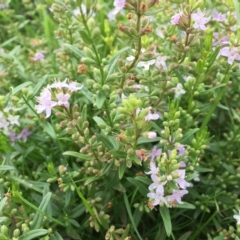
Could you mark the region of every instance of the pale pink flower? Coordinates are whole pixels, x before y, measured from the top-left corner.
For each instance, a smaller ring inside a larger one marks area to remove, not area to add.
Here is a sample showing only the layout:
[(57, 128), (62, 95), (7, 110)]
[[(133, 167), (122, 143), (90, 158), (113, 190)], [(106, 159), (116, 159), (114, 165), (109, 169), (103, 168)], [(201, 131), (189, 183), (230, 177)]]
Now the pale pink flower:
[(22, 138), (25, 143), (27, 141), (27, 137), (32, 134), (31, 133), (30, 131), (29, 131), (25, 128), (23, 128), (21, 132), (18, 134), (17, 139), (21, 139)]
[(70, 96), (69, 94), (59, 93), (56, 95), (56, 97), (58, 101), (57, 105), (58, 104), (60, 106), (66, 106), (64, 107), (69, 108), (70, 105), (68, 101), (70, 97)]
[(199, 8), (197, 13), (195, 13), (191, 14), (191, 16), (194, 21), (193, 27), (196, 29), (201, 30), (205, 30), (207, 29), (205, 25), (206, 24), (210, 21), (210, 17), (205, 17), (205, 15)]
[(160, 118), (161, 117), (159, 113), (151, 113), (151, 107), (149, 107), (149, 112), (147, 116), (145, 117), (145, 121), (156, 120)]
[(164, 203), (167, 205), (167, 201), (164, 196), (164, 191), (163, 187), (161, 188), (159, 188), (155, 191), (157, 192), (151, 192), (146, 195), (149, 197), (149, 198), (154, 200), (153, 203), (154, 206)]
[(44, 59), (44, 53), (42, 52), (39, 52), (35, 53), (35, 54), (33, 58), (34, 61), (43, 61)]
[(178, 186), (183, 189), (187, 189), (185, 188), (190, 186), (190, 182), (189, 184), (185, 179), (185, 170), (183, 169), (178, 169), (180, 170), (176, 170), (171, 173), (177, 173), (179, 174), (179, 178), (174, 179), (175, 183), (177, 183)]
[(37, 97), (39, 104), (35, 106), (37, 113), (42, 113), (44, 110), (46, 113), (46, 118), (47, 118), (51, 115), (51, 111), (53, 107), (57, 105), (57, 102), (51, 100), (51, 92), (46, 88), (41, 92), (40, 97)]
[(157, 136), (156, 132), (149, 132), (148, 131), (147, 136), (149, 139), (153, 139), (157, 137)]
[(55, 80), (54, 83), (49, 86), (51, 88), (61, 89), (64, 88), (68, 88), (69, 84), (68, 86), (67, 80), (66, 78), (63, 82), (58, 80)]
[(111, 21), (115, 20), (117, 14), (122, 11), (126, 3), (126, 0), (115, 0), (114, 2), (114, 6), (115, 8), (108, 13), (108, 19)]
[(9, 137), (12, 142), (14, 142), (18, 140), (18, 139), (15, 132), (11, 131), (9, 133)]
[(155, 175), (159, 173), (159, 168), (155, 166), (157, 165), (152, 161), (150, 163), (150, 171), (144, 173), (149, 174), (155, 174)]
[(78, 90), (82, 89), (83, 86), (79, 87), (77, 87), (77, 82), (70, 82), (68, 85), (68, 89), (70, 92), (74, 92)]
[(179, 151), (177, 152), (179, 152), (178, 157), (183, 155), (184, 154), (186, 150), (184, 146), (185, 145), (180, 144), (180, 145), (175, 148)]
[(157, 146), (154, 146), (152, 150), (147, 156), (147, 157), (151, 157), (152, 162), (154, 159), (155, 158), (161, 155), (162, 150), (161, 149), (157, 149)]
[(231, 48), (231, 50), (229, 47), (225, 47), (221, 49), (219, 53), (219, 55), (224, 56), (228, 58), (228, 62), (229, 64), (233, 64), (234, 60), (238, 60), (238, 61), (240, 60), (240, 56), (238, 52), (238, 48), (236, 47)]
[(212, 15), (212, 20), (220, 22), (224, 22), (226, 19), (226, 14), (220, 13), (215, 10)]
[(174, 25), (178, 25), (179, 23), (180, 18), (183, 16), (183, 12), (180, 12), (178, 13), (173, 16), (172, 16), (171, 20), (171, 24)]
[(180, 204), (184, 203), (182, 202), (181, 199), (183, 196), (184, 195), (188, 193), (188, 191), (186, 190), (173, 190), (173, 194), (168, 197), (168, 201), (175, 201), (179, 203)]

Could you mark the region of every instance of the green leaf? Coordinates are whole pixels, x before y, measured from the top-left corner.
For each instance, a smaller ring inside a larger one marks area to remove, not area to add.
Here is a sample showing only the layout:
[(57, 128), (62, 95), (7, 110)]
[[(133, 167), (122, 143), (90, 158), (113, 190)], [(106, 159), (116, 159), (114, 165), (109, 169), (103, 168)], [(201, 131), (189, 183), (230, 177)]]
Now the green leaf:
[(181, 141), (182, 143), (186, 143), (189, 138), (195, 133), (200, 130), (198, 129), (200, 128), (194, 128), (196, 129), (192, 129), (188, 130), (185, 134), (184, 132), (184, 135)]
[(173, 71), (178, 79), (180, 83), (184, 84), (186, 82), (183, 77), (178, 70), (174, 69), (173, 70)]
[(138, 190), (141, 194), (142, 195), (145, 197), (146, 197), (149, 191), (147, 187), (142, 183), (136, 179), (135, 178), (127, 177), (127, 180), (133, 185), (137, 188), (138, 188)]
[(213, 169), (203, 167), (199, 166), (195, 167), (195, 170), (198, 172), (213, 172)]
[(99, 177), (98, 176), (94, 176), (92, 177), (88, 177), (85, 183), (83, 184), (86, 185), (87, 185), (97, 180), (99, 180)]
[(20, 91), (24, 88), (32, 84), (32, 82), (28, 81), (29, 82), (25, 82), (21, 84), (12, 90), (12, 94), (14, 95)]
[(108, 151), (116, 157), (119, 158), (126, 158), (127, 157), (127, 153), (122, 151), (114, 150), (112, 150)]
[(114, 149), (114, 146), (113, 145), (107, 136), (99, 134), (97, 136), (98, 141), (100, 141), (110, 150)]
[(106, 122), (101, 118), (97, 116), (94, 116), (93, 119), (97, 124), (98, 126), (101, 125), (108, 126)]
[(2, 165), (0, 167), (0, 171), (14, 170), (16, 170), (16, 168), (12, 166)]
[(118, 174), (120, 180), (124, 175), (126, 167), (126, 160), (123, 160), (123, 162), (120, 162), (120, 165), (118, 169)]
[(137, 142), (137, 145), (145, 143), (158, 142), (163, 138), (157, 137), (153, 139), (146, 138), (144, 137), (140, 137)]
[(80, 29), (82, 30), (79, 30), (79, 32), (84, 42), (89, 45), (92, 44), (92, 40), (89, 35), (88, 35), (84, 29)]
[(197, 62), (195, 69), (198, 74), (202, 73), (203, 72), (204, 64), (202, 59), (199, 59)]
[(92, 103), (94, 103), (93, 96), (93, 94), (84, 86), (82, 86), (81, 91), (84, 96)]
[(181, 204), (177, 203), (176, 206), (177, 208), (188, 209), (196, 209), (196, 207), (192, 204), (185, 202), (184, 202)]
[(112, 167), (114, 163), (114, 161), (110, 161), (112, 162), (105, 164), (103, 168), (102, 167), (100, 176), (102, 176), (109, 172)]
[(44, 130), (51, 138), (55, 140), (57, 138), (56, 135), (55, 131), (51, 124), (48, 122), (44, 123), (41, 123), (41, 125)]
[(207, 35), (204, 42), (204, 46), (207, 51), (210, 52), (212, 48), (212, 41), (213, 35), (213, 31), (211, 30)]
[(48, 75), (43, 76), (42, 78), (36, 85), (33, 89), (33, 96), (35, 96), (42, 87), (45, 82), (46, 82)]
[(131, 210), (131, 207), (130, 207), (128, 199), (126, 193), (123, 194), (124, 198), (124, 202), (128, 213), (129, 218), (136, 233), (139, 239), (142, 240), (142, 239), (136, 227), (133, 217)]
[(80, 159), (80, 160), (84, 160), (88, 161), (92, 159), (88, 156), (87, 155), (72, 151), (67, 151), (62, 154), (65, 155), (76, 157)]
[(222, 166), (229, 172), (234, 175), (236, 174), (236, 173), (233, 167), (225, 163), (222, 163)]
[(108, 229), (109, 227), (108, 219), (104, 218), (104, 216), (100, 215), (98, 215), (98, 220), (103, 227), (104, 229)]
[(240, 14), (239, 1), (237, 0), (233, 0), (233, 2), (236, 14), (237, 18), (237, 24), (239, 27), (240, 23)]
[(83, 122), (87, 120), (87, 105), (86, 103), (82, 109), (81, 116), (83, 120)]
[(80, 187), (77, 187), (70, 174), (69, 173), (69, 178), (71, 179), (73, 186), (74, 184), (75, 190), (76, 190), (78, 195), (82, 201), (84, 205), (88, 211), (91, 215), (93, 217), (94, 217), (94, 213), (90, 205), (89, 204), (89, 203), (83, 195), (79, 188)]
[(167, 236), (168, 236), (169, 238), (172, 233), (172, 227), (171, 220), (169, 212), (169, 209), (164, 205), (165, 206), (161, 206), (159, 210), (163, 220), (165, 229), (166, 231)]
[(193, 232), (189, 231), (185, 233), (177, 240), (188, 240), (190, 236), (192, 233)]
[(66, 43), (64, 43), (63, 46), (70, 50), (72, 52), (77, 56), (80, 58), (84, 57), (85, 56), (83, 52), (81, 51), (76, 47), (70, 44)]
[(101, 109), (106, 99), (106, 97), (105, 93), (101, 90), (99, 90), (96, 95), (96, 104), (98, 109)]
[[(43, 220), (43, 216), (44, 217), (42, 213), (38, 212), (37, 212), (34, 217), (31, 225), (31, 229), (39, 229), (41, 226)], [(52, 193), (50, 192), (48, 192), (43, 198), (41, 203), (40, 204), (38, 209), (42, 211), (43, 212), (45, 212), (48, 205), (51, 199)]]
[(220, 47), (216, 47), (216, 48), (212, 54), (210, 56), (208, 60), (208, 68), (210, 68), (212, 64), (213, 64), (220, 50)]
[(120, 240), (123, 240), (127, 238), (129, 230), (130, 230), (130, 225), (128, 224), (123, 234), (122, 235)]
[(5, 197), (1, 199), (0, 204), (0, 214), (2, 212), (3, 208), (4, 207), (6, 202), (8, 198), (6, 197)]
[[(123, 48), (111, 57), (111, 58), (108, 62), (108, 63), (110, 66), (114, 63), (116, 59), (118, 59), (121, 55), (122, 54), (130, 49), (130, 47), (125, 47)], [(109, 75), (108, 76), (112, 73), (111, 72), (107, 74)]]
[(28, 232), (25, 233), (18, 238), (20, 240), (30, 240), (35, 238), (38, 237), (48, 234), (48, 230), (42, 229), (38, 229), (36, 230), (32, 230)]
[(58, 232), (54, 232), (56, 233), (52, 234), (55, 238), (55, 240), (63, 240), (63, 239), (59, 233)]
[(120, 145), (119, 142), (120, 141), (118, 141), (113, 137), (109, 137), (109, 139), (112, 144), (114, 148), (114, 149), (118, 150)]

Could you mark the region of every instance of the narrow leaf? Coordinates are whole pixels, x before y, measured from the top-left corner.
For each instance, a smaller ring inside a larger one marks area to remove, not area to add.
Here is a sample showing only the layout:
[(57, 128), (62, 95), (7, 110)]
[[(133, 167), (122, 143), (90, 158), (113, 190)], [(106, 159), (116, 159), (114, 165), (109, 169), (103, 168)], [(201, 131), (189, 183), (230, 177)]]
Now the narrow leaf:
[(101, 90), (99, 90), (96, 95), (96, 104), (98, 109), (101, 109), (106, 99), (106, 97), (105, 93)]
[(131, 210), (131, 207), (130, 207), (128, 199), (126, 193), (123, 194), (124, 198), (124, 202), (128, 213), (129, 218), (136, 233), (139, 239), (142, 240), (142, 239), (136, 227), (133, 217)]
[(71, 151), (67, 151), (62, 154), (64, 155), (71, 156), (79, 158), (80, 160), (84, 160), (89, 161), (90, 159), (90, 157), (84, 154), (79, 153), (77, 152)]
[(32, 230), (28, 232), (25, 233), (18, 238), (20, 240), (30, 240), (35, 238), (41, 236), (48, 234), (48, 230), (42, 229), (38, 229), (36, 230)]
[[(41, 227), (42, 221), (44, 216), (39, 212), (37, 212), (34, 217), (32, 222), (31, 229), (39, 229)], [(48, 205), (50, 201), (52, 194), (50, 191), (48, 194), (43, 197), (42, 202), (40, 204), (39, 209), (43, 212), (45, 212)]]
[(161, 206), (160, 209), (160, 213), (162, 217), (164, 224), (164, 225), (166, 232), (166, 233), (169, 238), (172, 232), (172, 227), (171, 220), (169, 212), (169, 209), (164, 205), (165, 206)]
[(0, 171), (14, 170), (16, 170), (15, 167), (11, 166), (3, 165), (0, 166)]

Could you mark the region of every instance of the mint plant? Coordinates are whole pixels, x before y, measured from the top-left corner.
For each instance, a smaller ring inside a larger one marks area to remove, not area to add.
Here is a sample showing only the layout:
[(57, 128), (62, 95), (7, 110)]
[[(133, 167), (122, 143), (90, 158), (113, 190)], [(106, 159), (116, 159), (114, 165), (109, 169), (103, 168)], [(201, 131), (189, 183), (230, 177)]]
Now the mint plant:
[(43, 240), (66, 239), (210, 239), (240, 239), (239, 214), (240, 209), (239, 200), (239, 98), (239, 4), (236, 0), (224, 2), (165, 0), (130, 0), (98, 1), (70, 0), (22, 1), (13, 0), (0, 2), (1, 45), (0, 50), (0, 183), (0, 239), (13, 240), (39, 239)]

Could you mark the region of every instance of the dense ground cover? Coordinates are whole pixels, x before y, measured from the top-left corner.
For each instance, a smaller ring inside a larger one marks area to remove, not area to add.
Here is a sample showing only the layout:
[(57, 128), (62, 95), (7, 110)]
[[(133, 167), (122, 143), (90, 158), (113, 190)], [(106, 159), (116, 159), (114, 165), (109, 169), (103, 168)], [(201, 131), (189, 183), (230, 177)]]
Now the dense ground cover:
[(237, 0), (220, 1), (170, 0), (118, 0), (112, 1), (72, 0), (7, 0), (0, 2), (0, 192), (0, 239), (12, 240), (45, 239), (57, 240), (66, 239), (144, 239), (155, 240), (174, 239), (178, 240), (211, 239), (240, 239), (240, 189), (239, 146), (240, 142), (239, 77), (240, 7)]

